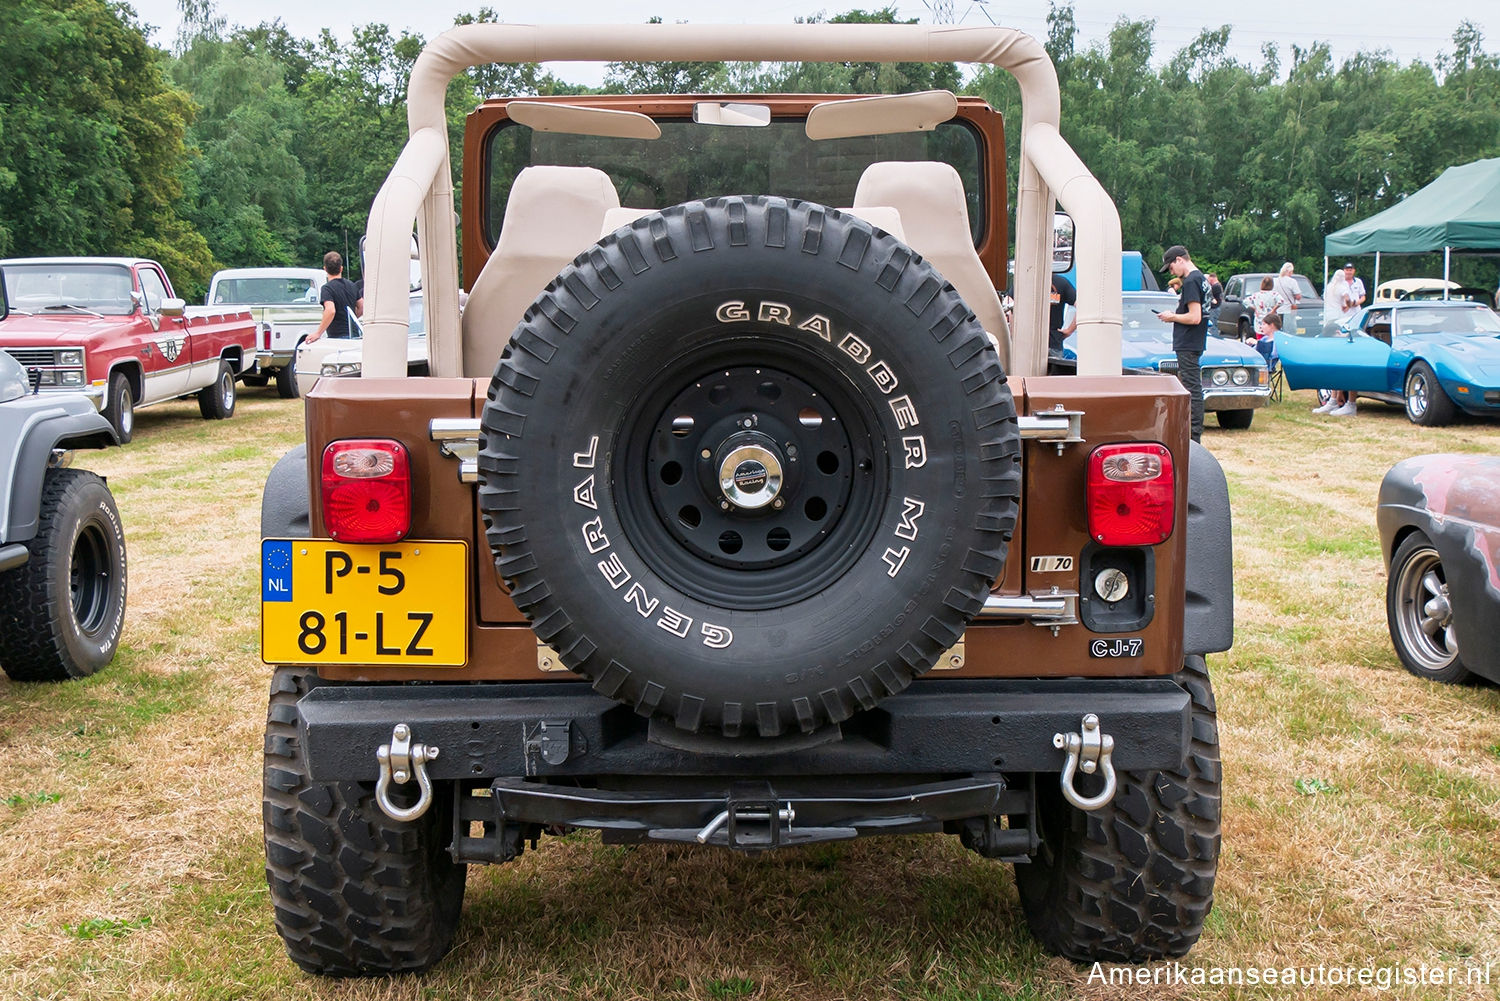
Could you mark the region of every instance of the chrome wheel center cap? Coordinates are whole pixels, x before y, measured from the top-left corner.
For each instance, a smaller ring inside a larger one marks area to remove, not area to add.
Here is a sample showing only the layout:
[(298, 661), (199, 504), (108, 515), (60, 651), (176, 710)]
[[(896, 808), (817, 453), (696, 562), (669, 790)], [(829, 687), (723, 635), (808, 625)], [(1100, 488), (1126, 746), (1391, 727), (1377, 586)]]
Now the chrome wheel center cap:
[(749, 510), (760, 509), (772, 503), (779, 495), (783, 482), (783, 468), (780, 458), (773, 449), (759, 443), (742, 443), (727, 451), (720, 460), (718, 470), (719, 485), (724, 498), (736, 507)]

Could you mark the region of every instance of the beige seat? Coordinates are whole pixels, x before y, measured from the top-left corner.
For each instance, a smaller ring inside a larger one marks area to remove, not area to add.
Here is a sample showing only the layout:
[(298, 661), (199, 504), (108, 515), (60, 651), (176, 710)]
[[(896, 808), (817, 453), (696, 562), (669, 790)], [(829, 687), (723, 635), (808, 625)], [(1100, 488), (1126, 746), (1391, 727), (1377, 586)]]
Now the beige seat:
[(646, 215), (652, 214), (655, 210), (624, 207), (618, 207), (608, 210), (605, 214), (600, 234), (602, 238)]
[(863, 207), (889, 206), (896, 209), (905, 232), (904, 241), (923, 256), (956, 290), (994, 340), (1003, 365), (1009, 366), (1009, 332), (994, 283), (984, 268), (973, 245), (962, 181), (954, 168), (945, 163), (929, 161), (893, 162), (872, 163), (863, 173), (856, 189), (853, 212), (859, 213)]
[(849, 213), (886, 232), (900, 240), (906, 242), (904, 226), (899, 212), (893, 207), (882, 205), (867, 205), (866, 206), (839, 208), (838, 211)]
[[(894, 209), (887, 206), (867, 206), (862, 208), (842, 207), (837, 210), (852, 214), (904, 241), (904, 232), (899, 213)], [(621, 207), (608, 210), (605, 215), (600, 236), (605, 236), (651, 213), (655, 210)]]
[(532, 166), (521, 171), (511, 187), (498, 244), (471, 288), (462, 319), (463, 365), (465, 376), (490, 377), (515, 326), (546, 285), (573, 259), (598, 240), (607, 213), (619, 209), (618, 195), (606, 173), (590, 167)]

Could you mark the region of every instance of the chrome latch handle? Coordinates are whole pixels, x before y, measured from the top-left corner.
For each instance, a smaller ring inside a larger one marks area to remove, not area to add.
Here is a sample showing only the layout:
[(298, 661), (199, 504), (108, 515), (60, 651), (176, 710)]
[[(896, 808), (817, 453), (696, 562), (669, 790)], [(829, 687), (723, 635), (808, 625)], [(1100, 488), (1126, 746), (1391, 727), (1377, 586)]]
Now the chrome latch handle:
[[(439, 756), (439, 747), (411, 743), (411, 732), (409, 726), (403, 723), (394, 727), (391, 743), (380, 745), (376, 755), (379, 767), (376, 791), (376, 802), (380, 809), (394, 821), (414, 821), (425, 814), (432, 802), (432, 787), (425, 765)], [(391, 784), (405, 785), (415, 777), (420, 793), (416, 802), (410, 807), (399, 807), (390, 798)]]
[[(1117, 787), (1116, 774), (1112, 763), (1113, 737), (1102, 732), (1097, 714), (1090, 713), (1082, 717), (1080, 733), (1055, 733), (1053, 739), (1054, 746), (1065, 751), (1066, 758), (1060, 778), (1061, 791), (1065, 799), (1077, 809), (1088, 811), (1100, 809), (1113, 799)], [(1084, 797), (1074, 786), (1074, 778), (1080, 769), (1086, 774), (1094, 774), (1102, 769), (1104, 788), (1093, 797)]]

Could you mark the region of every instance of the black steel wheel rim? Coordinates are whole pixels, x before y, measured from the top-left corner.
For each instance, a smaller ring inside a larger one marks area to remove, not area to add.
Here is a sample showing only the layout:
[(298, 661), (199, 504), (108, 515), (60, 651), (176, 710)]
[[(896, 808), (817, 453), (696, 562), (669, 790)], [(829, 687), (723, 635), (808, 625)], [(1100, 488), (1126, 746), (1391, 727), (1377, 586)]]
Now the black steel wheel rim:
[(616, 511), (642, 558), (662, 579), (687, 594), (718, 607), (752, 610), (787, 605), (829, 586), (859, 559), (878, 525), (889, 480), (888, 455), (874, 411), (827, 360), (799, 345), (769, 338), (696, 352), (672, 365), (643, 389), (621, 424), (612, 472)]
[(109, 607), (114, 568), (103, 526), (92, 522), (82, 528), (75, 542), (70, 567), (70, 599), (74, 617), (81, 631), (88, 634), (96, 632), (104, 622)]

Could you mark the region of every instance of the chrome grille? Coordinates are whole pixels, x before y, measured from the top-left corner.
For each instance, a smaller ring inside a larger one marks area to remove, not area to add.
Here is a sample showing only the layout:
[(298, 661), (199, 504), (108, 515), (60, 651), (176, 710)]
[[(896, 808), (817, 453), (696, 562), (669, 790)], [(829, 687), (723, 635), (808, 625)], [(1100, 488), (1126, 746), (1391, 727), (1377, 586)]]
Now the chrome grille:
[(4, 350), (23, 366), (51, 366), (56, 364), (56, 356), (53, 348), (23, 348), (11, 347)]

